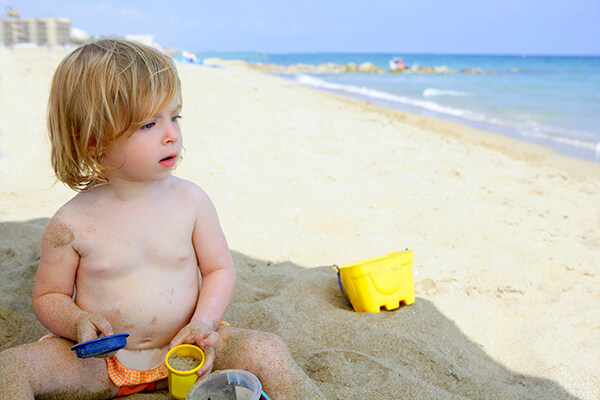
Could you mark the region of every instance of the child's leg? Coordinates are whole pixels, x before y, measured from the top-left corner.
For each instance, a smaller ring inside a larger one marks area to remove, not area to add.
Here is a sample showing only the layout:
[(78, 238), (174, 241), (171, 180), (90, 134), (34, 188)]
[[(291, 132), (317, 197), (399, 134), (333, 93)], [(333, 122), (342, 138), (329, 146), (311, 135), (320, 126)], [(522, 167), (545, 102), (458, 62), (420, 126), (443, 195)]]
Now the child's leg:
[(293, 399), (297, 400), (314, 399), (324, 399), (323, 395), (316, 386), (300, 368), (292, 358), (284, 342), (276, 335), (264, 332), (239, 329), (227, 327), (223, 327), (217, 332), (222, 336), (215, 347), (215, 362), (214, 369), (218, 370), (229, 369), (241, 369), (249, 371), (258, 377), (262, 385), (264, 391), (270, 398), (280, 400)]
[(20, 346), (0, 352), (0, 400), (10, 400), (33, 399), (35, 395), (40, 399), (101, 399), (112, 398), (118, 392), (118, 388), (109, 379), (105, 359), (93, 358), (82, 360), (77, 358), (74, 351), (69, 350), (73, 343), (61, 338), (49, 338), (41, 341)]

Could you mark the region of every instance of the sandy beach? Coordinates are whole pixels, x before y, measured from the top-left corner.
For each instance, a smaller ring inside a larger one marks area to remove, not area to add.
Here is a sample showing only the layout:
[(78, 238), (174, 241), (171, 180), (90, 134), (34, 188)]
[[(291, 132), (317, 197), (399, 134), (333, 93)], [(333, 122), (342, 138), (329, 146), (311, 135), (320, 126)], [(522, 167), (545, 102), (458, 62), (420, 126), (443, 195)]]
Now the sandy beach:
[[(236, 264), (238, 277), (234, 299), (225, 317), (232, 325), (277, 333), (285, 340), (297, 361), (330, 399), (597, 399), (600, 392), (600, 216), (600, 164), (562, 156), (550, 150), (454, 123), (378, 107), (372, 104), (306, 88), (248, 67), (244, 62), (220, 62), (221, 68), (178, 64), (183, 87), (182, 127), (186, 153), (175, 174), (202, 185), (215, 203)], [(40, 236), (51, 215), (75, 193), (56, 181), (50, 165), (45, 116), (50, 79), (65, 50), (0, 50), (0, 350), (37, 339), (47, 332), (37, 321), (31, 307), (31, 290), (39, 256)], [(414, 251), (415, 304), (392, 311), (356, 314), (343, 299), (332, 267), (406, 249)], [(133, 395), (131, 399), (169, 399), (167, 392)]]

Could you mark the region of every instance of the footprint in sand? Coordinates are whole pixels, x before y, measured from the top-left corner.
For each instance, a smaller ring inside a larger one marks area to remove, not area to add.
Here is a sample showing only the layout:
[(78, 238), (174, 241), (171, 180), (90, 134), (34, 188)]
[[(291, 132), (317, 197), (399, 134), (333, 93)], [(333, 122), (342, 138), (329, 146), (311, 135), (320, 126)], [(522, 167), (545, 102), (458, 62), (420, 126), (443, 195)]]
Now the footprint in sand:
[(434, 295), (438, 293), (439, 291), (438, 287), (435, 281), (429, 278), (425, 278), (417, 282), (417, 289), (420, 293), (424, 293), (427, 295)]
[(8, 261), (13, 259), (16, 255), (15, 251), (12, 248), (8, 247), (0, 247), (0, 264), (4, 264), (8, 263)]
[[(337, 349), (332, 349), (314, 353), (304, 365), (311, 378), (317, 381), (328, 382), (335, 382), (340, 385), (347, 386), (361, 385), (369, 382), (369, 385), (384, 385), (390, 375), (391, 369), (387, 367), (372, 357), (363, 353), (352, 351)], [(343, 382), (339, 379), (344, 376)]]

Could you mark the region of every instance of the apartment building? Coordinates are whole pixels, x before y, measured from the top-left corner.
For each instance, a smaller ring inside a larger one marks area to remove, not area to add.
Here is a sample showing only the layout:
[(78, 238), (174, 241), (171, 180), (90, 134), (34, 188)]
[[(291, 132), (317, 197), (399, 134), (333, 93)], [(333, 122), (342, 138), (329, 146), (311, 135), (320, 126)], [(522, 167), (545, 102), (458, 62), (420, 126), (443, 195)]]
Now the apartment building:
[(56, 18), (48, 17), (46, 18), (12, 18), (0, 19), (0, 44), (7, 46), (28, 43), (39, 45), (63, 45), (71, 42), (70, 34), (71, 24), (69, 18)]

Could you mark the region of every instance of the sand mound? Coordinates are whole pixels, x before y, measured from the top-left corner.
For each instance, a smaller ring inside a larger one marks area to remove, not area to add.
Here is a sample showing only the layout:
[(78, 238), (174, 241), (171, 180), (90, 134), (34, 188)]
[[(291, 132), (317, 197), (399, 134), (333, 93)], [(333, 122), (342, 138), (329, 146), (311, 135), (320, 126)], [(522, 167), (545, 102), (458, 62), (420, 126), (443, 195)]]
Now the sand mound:
[[(414, 304), (392, 311), (374, 314), (353, 312), (341, 294), (334, 271), (328, 266), (306, 269), (290, 263), (273, 264), (233, 252), (239, 280), (233, 300), (225, 318), (234, 326), (269, 331), (278, 334), (285, 340), (296, 359), (330, 399), (460, 399), (464, 398), (509, 399), (575, 399), (554, 382), (512, 372), (487, 356), (478, 345), (470, 340), (428, 300), (418, 297)], [(46, 332), (36, 319), (31, 306), (31, 291), (39, 256), (40, 237), (48, 219), (38, 219), (33, 221), (0, 223), (0, 284), (3, 289), (0, 298), (0, 350), (36, 340)], [(157, 399), (169, 398), (165, 392), (139, 395), (130, 398)]]

